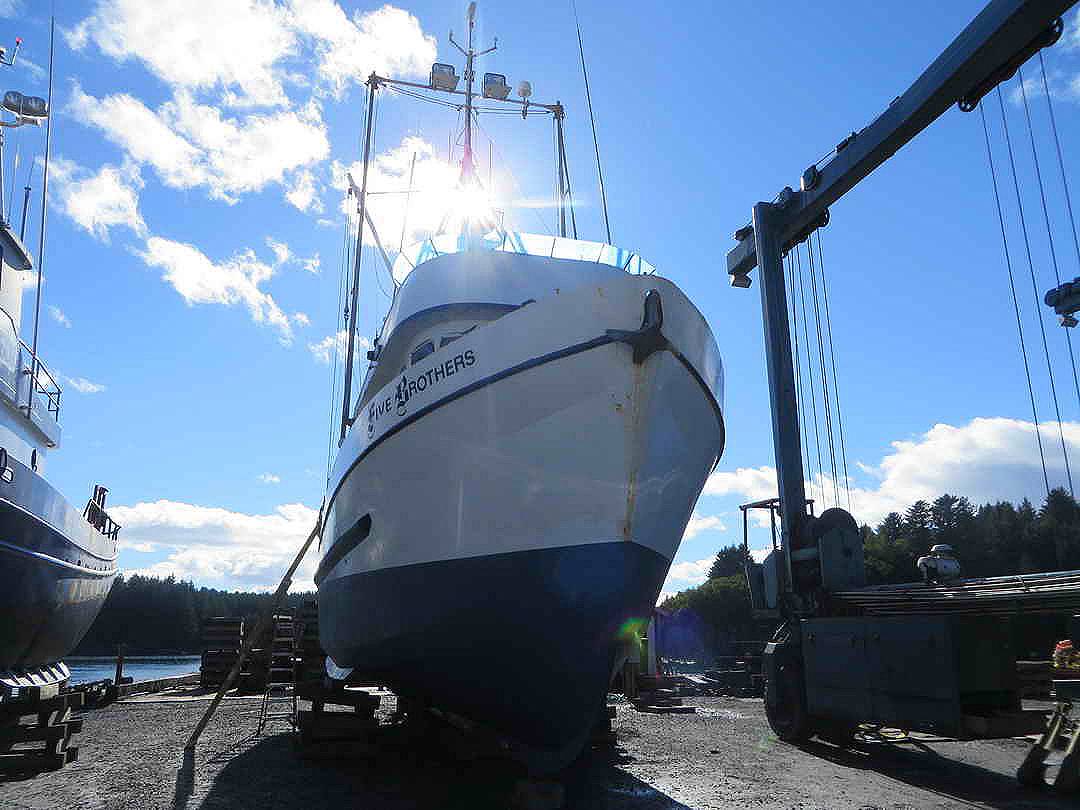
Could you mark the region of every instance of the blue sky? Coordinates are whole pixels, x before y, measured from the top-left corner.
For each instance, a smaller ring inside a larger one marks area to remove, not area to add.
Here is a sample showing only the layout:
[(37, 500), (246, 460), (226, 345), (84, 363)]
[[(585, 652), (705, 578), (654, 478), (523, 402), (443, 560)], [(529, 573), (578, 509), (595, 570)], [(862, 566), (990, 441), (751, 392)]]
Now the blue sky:
[[(269, 586), (311, 524), (323, 492), (330, 410), (330, 382), (342, 247), (341, 185), (345, 169), (358, 159), (364, 76), (373, 68), (422, 81), (432, 59), (457, 62), (445, 33), (463, 30), (463, 4), (422, 2), (390, 7), (329, 0), (232, 0), (216, 3), (58, 0), (52, 189), (47, 255), (42, 347), (47, 364), (66, 378), (63, 448), (49, 457), (48, 476), (73, 502), (82, 502), (94, 481), (110, 486), (125, 545), (120, 559), (126, 569), (176, 574), (225, 588)], [(579, 2), (599, 128), (615, 243), (640, 252), (688, 293), (710, 320), (726, 362), (727, 449), (677, 558), (668, 591), (696, 583), (717, 547), (741, 539), (737, 503), (771, 493), (772, 451), (758, 291), (729, 288), (724, 257), (755, 201), (770, 198), (851, 131), (863, 127), (915, 78), (981, 7), (980, 3), (770, 3), (603, 4)], [(948, 490), (976, 499), (1038, 497), (1042, 486), (979, 118), (953, 110), (835, 207), (823, 239), (856, 518), (875, 523), (887, 510)], [(603, 237), (571, 9), (491, 0), (480, 5), (480, 40), (500, 39), (482, 67), (532, 82), (536, 100), (560, 99), (567, 107), (568, 154), (583, 238)], [(379, 180), (398, 184), (414, 151), (427, 177), (441, 172), (454, 115), (387, 95), (379, 105)], [(1046, 322), (1069, 448), (1080, 449), (1080, 412), (1059, 326), (1035, 305), (1008, 184), (1009, 234), (1042, 418), (1053, 417), (1035, 318)], [(544, 121), (509, 119), (484, 124), (495, 141), (499, 182), (513, 170), (516, 198), (542, 199), (552, 186), (550, 131)], [(1080, 37), (1071, 18), (1065, 38), (1045, 55), (1069, 179), (1080, 203)], [(3, 42), (24, 37), (23, 62), (5, 74), (8, 86), (43, 94), (49, 35), (44, 1), (0, 0)], [(1041, 296), (1054, 281), (1015, 81), (1004, 92)], [(1079, 276), (1041, 93), (1030, 98), (1062, 276)], [(370, 336), (387, 303), (367, 265), (362, 285), (361, 333)], [(17, 187), (44, 132), (22, 130), (8, 137), (8, 169), (18, 138), (24, 155)], [(1064, 483), (1056, 427), (1043, 426), (1054, 483)], [(551, 211), (520, 208), (512, 217), (525, 230), (539, 230)], [(996, 100), (990, 100), (999, 177), (1008, 182)], [(397, 245), (400, 217), (375, 210), (385, 241)]]

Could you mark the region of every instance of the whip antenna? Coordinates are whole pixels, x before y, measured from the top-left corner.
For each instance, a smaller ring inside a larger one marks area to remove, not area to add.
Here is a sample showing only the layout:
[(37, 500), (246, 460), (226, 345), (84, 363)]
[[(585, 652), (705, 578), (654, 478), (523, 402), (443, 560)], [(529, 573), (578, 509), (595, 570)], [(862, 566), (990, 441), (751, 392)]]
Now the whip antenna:
[(571, 0), (572, 9), (574, 14), (587, 104), (589, 112), (595, 152), (600, 194), (607, 239), (607, 243), (611, 244), (612, 240), (600, 154), (596, 124), (593, 108), (584, 52), (581, 29), (575, 0)]

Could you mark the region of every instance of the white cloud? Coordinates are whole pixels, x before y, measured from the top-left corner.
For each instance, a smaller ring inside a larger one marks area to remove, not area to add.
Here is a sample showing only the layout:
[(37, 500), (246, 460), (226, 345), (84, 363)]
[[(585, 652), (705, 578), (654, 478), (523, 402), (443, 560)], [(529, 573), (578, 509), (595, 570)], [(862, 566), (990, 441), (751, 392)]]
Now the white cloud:
[[(159, 563), (129, 572), (155, 576), (173, 575), (208, 585), (232, 589), (272, 589), (316, 523), (318, 511), (299, 503), (280, 505), (271, 514), (249, 514), (217, 508), (166, 500), (110, 508), (110, 513), (123, 527), (121, 534), (126, 545), (148, 543), (170, 549), (169, 557)], [(311, 578), (317, 564), (316, 555), (312, 550), (294, 578), (294, 590), (314, 590)]]
[[(310, 84), (339, 98), (351, 85), (362, 83), (373, 70), (405, 78), (425, 76), (437, 53), (435, 39), (424, 34), (416, 17), (390, 4), (366, 13), (354, 11), (351, 18), (335, 0), (220, 0), (214, 3), (192, 3), (187, 0), (98, 0), (93, 12), (65, 34), (70, 46), (79, 51), (92, 42), (106, 55), (121, 62), (136, 58), (171, 88), (195, 92), (216, 92), (224, 104), (235, 106), (288, 106), (287, 84)], [(296, 71), (310, 65), (313, 53), (316, 61), (314, 81)]]
[(438, 53), (435, 38), (424, 34), (416, 17), (404, 10), (387, 5), (368, 13), (355, 11), (351, 19), (334, 0), (289, 0), (290, 20), (296, 30), (313, 38), (319, 60), (318, 73), (323, 82), (335, 96), (341, 96), (350, 84), (363, 82), (373, 70), (405, 78), (425, 76)]
[(0, 0), (0, 17), (15, 17), (21, 13), (21, 4), (20, 0)]
[(102, 392), (106, 390), (106, 385), (96, 383), (81, 377), (64, 377), (66, 383), (80, 393), (85, 394), (92, 394)]
[(256, 479), (265, 484), (278, 484), (281, 482), (281, 478), (275, 474), (266, 472), (259, 475)]
[(127, 544), (121, 537), (120, 547), (140, 553), (150, 553), (155, 551), (158, 549), (158, 545), (153, 543), (139, 543)]
[(285, 195), (286, 200), (300, 211), (318, 214), (324, 212), (324, 207), (319, 195), (319, 188), (314, 173), (309, 170), (305, 169), (295, 173), (287, 185), (291, 186)]
[[(1026, 496), (1038, 504), (1046, 495), (1032, 422), (998, 417), (987, 418), (979, 417), (961, 426), (938, 424), (916, 439), (893, 442), (891, 452), (872, 470), (878, 480), (873, 488), (851, 487), (852, 509), (857, 521), (874, 525), (891, 511), (902, 511), (919, 499), (929, 500), (948, 493), (966, 497), (976, 505), (1001, 500), (1018, 501)], [(753, 501), (776, 495), (775, 471), (771, 466), (754, 469), (741, 468), (733, 472), (715, 472), (706, 483), (705, 495), (737, 495)], [(1041, 429), (1051, 486), (1064, 485), (1065, 477), (1057, 423), (1043, 423)], [(1080, 423), (1067, 422), (1061, 426), (1071, 459), (1080, 458)], [(832, 502), (832, 481), (814, 481), (814, 489), (824, 484), (826, 500)]]
[(70, 320), (64, 312), (56, 305), (49, 305), (48, 308), (49, 313), (55, 322), (66, 328), (71, 328), (72, 325)]
[(99, 98), (87, 94), (76, 83), (69, 109), (80, 122), (98, 128), (107, 138), (125, 150), (132, 161), (151, 166), (166, 185), (180, 190), (206, 186), (208, 196), (232, 204), (244, 193), (259, 191), (271, 183), (282, 184), (290, 171), (325, 160), (329, 153), (329, 143), (318, 105), (311, 103), (297, 110), (283, 110), (267, 114), (250, 113), (240, 117), (224, 117), (220, 108), (198, 103), (189, 92), (181, 91), (155, 111), (130, 94), (114, 94)]
[(763, 466), (758, 468), (739, 468), (733, 472), (723, 471), (719, 468), (707, 478), (703, 494), (722, 496), (736, 493), (752, 500), (760, 500), (776, 496), (775, 468), (768, 466)]
[(303, 312), (296, 312), (291, 316), (293, 321), (297, 326), (304, 327), (309, 326), (311, 322), (309, 316)]
[(50, 164), (50, 175), (55, 182), (61, 210), (78, 225), (99, 240), (108, 243), (110, 228), (124, 226), (141, 235), (146, 232), (146, 226), (139, 211), (139, 191), (144, 187), (138, 166), (128, 161), (121, 168), (106, 163), (95, 175), (72, 161), (58, 156)]
[(683, 536), (684, 541), (691, 539), (703, 531), (726, 531), (726, 527), (719, 516), (700, 516), (695, 514), (691, 516)]
[(347, 331), (342, 329), (334, 335), (330, 335), (317, 342), (307, 344), (309, 349), (316, 361), (322, 364), (329, 364), (335, 351), (339, 360), (344, 359), (347, 343)]
[(669, 570), (668, 581), (665, 585), (665, 589), (668, 583), (685, 583), (683, 587), (690, 587), (701, 584), (707, 579), (708, 573), (714, 561), (714, 556), (699, 560), (673, 564)]
[(307, 271), (316, 275), (320, 273), (321, 265), (320, 255), (316, 252), (312, 257), (299, 260), (302, 268)]
[(295, 37), (287, 25), (287, 12), (280, 6), (260, 0), (218, 0), (212, 3), (193, 3), (188, 0), (99, 0), (93, 13), (66, 35), (70, 47), (79, 50), (92, 40), (105, 55), (122, 62), (134, 58), (144, 63), (148, 69), (169, 85), (190, 90), (223, 90), (227, 102), (239, 105), (284, 105), (288, 101), (275, 63), (295, 50)]
[(266, 244), (274, 254), (275, 258), (275, 265), (280, 265), (288, 262), (292, 255), (291, 251), (287, 243), (277, 241), (270, 237), (266, 237)]
[(255, 323), (268, 323), (277, 329), (282, 343), (289, 344), (292, 339), (292, 328), (288, 317), (281, 309), (270, 294), (259, 287), (273, 276), (273, 268), (259, 261), (252, 250), (242, 251), (223, 261), (215, 263), (193, 245), (154, 236), (146, 241), (145, 251), (136, 251), (146, 264), (163, 270), (163, 279), (173, 286), (189, 305), (203, 304), (244, 305)]

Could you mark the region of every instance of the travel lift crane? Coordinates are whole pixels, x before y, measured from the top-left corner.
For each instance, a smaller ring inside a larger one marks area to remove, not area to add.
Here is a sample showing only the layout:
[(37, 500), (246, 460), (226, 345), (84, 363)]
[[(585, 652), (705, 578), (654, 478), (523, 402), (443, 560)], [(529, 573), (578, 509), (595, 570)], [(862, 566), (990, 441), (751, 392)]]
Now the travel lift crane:
[(783, 741), (802, 741), (815, 734), (831, 739), (848, 739), (860, 723), (871, 723), (971, 738), (1030, 733), (1043, 725), (1045, 714), (1021, 713), (1008, 623), (986, 615), (864, 615), (834, 596), (865, 586), (862, 540), (856, 520), (842, 508), (827, 509), (816, 518), (807, 508), (783, 257), (829, 220), (829, 207), (956, 103), (966, 112), (976, 108), (981, 98), (1011, 76), (1033, 54), (1057, 41), (1063, 29), (1061, 18), (1074, 0), (992, 0), (909, 88), (867, 127), (845, 139), (829, 164), (809, 167), (802, 175), (799, 192), (785, 187), (775, 201), (754, 204), (752, 223), (734, 233), (738, 243), (727, 256), (731, 285), (748, 288), (755, 265), (759, 272), (781, 524), (781, 545), (761, 564), (749, 563), (747, 573), (754, 607), (784, 620), (764, 654), (767, 717), (772, 728)]

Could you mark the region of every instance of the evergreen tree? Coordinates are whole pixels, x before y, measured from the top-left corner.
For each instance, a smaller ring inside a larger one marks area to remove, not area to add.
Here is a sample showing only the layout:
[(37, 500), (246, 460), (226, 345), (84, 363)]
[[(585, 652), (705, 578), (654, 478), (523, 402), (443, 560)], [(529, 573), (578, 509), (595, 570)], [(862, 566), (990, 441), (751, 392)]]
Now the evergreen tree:
[(904, 514), (902, 529), (904, 537), (916, 548), (924, 551), (929, 549), (932, 537), (931, 530), (932, 522), (932, 514), (930, 505), (926, 501), (919, 499)]
[(749, 558), (741, 545), (732, 545), (723, 548), (718, 552), (708, 574), (708, 578), (726, 577), (744, 574), (744, 564)]
[(890, 512), (877, 527), (877, 532), (886, 543), (895, 543), (903, 534), (903, 518), (898, 512)]

